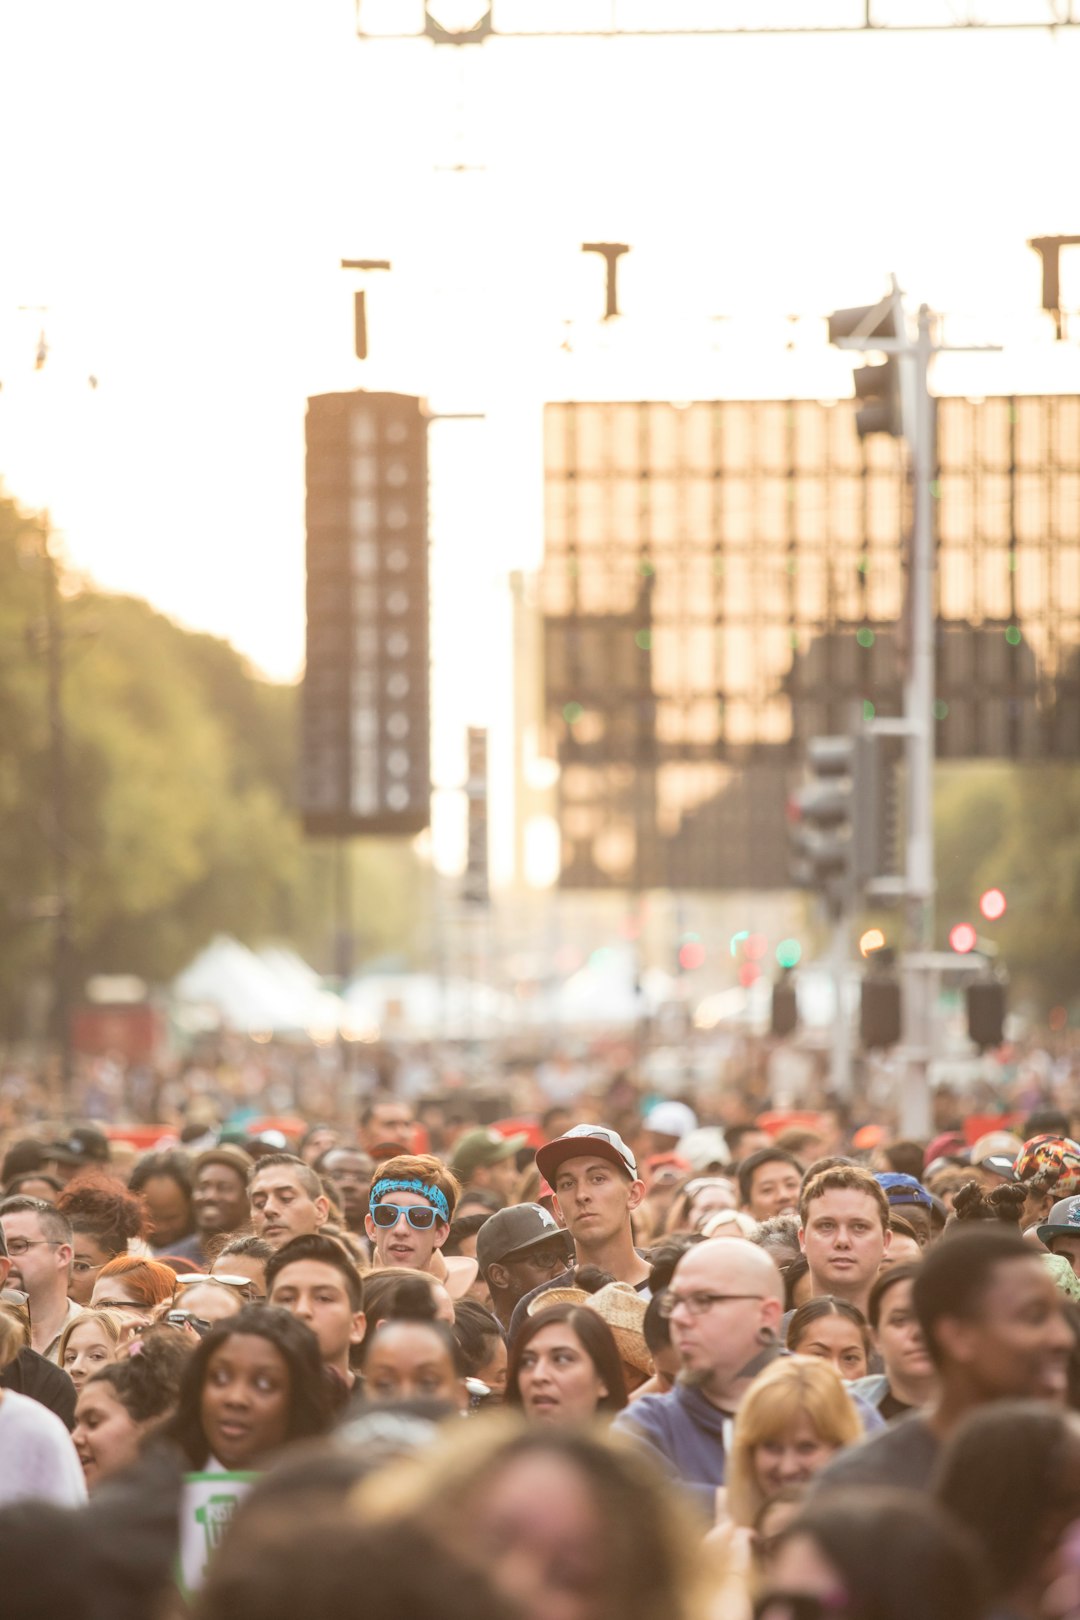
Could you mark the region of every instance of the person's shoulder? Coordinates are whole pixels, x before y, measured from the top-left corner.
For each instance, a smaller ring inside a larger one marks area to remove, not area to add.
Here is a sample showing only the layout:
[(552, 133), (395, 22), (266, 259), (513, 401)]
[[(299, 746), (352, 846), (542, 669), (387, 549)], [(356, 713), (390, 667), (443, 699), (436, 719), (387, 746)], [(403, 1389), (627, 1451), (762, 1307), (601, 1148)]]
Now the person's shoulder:
[(888, 1378), (883, 1374), (870, 1374), (850, 1382), (848, 1393), (876, 1409), (885, 1398), (889, 1391)]
[(61, 1417), (54, 1411), (31, 1396), (15, 1390), (7, 1389), (0, 1404), (0, 1423), (11, 1430), (17, 1428), (25, 1434), (62, 1434), (67, 1437), (67, 1430)]
[(674, 1413), (674, 1391), (650, 1393), (642, 1396), (625, 1407), (616, 1415), (615, 1426), (622, 1428), (638, 1427), (648, 1429), (665, 1425)]
[(927, 1483), (940, 1445), (921, 1412), (913, 1412), (867, 1436), (832, 1459), (815, 1478), (813, 1486), (814, 1495), (820, 1490), (850, 1485), (885, 1485), (920, 1488)]
[(35, 1400), (58, 1415), (69, 1429), (74, 1427), (76, 1396), (74, 1385), (66, 1372), (28, 1346), (23, 1348), (0, 1377), (0, 1385)]

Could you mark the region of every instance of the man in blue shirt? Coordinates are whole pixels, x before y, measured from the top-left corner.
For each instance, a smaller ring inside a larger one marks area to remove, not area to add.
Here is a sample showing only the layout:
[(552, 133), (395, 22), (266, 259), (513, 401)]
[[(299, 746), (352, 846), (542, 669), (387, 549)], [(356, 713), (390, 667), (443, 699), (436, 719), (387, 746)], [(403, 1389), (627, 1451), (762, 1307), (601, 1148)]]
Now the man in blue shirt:
[(726, 1456), (734, 1414), (752, 1379), (779, 1353), (778, 1333), (783, 1310), (783, 1281), (770, 1256), (751, 1243), (718, 1238), (689, 1248), (679, 1261), (663, 1301), (674, 1345), (683, 1367), (675, 1387), (669, 1394), (643, 1396), (618, 1415), (614, 1426), (647, 1444), (666, 1469), (690, 1487), (711, 1519), (714, 1515), (716, 1490), (724, 1483)]

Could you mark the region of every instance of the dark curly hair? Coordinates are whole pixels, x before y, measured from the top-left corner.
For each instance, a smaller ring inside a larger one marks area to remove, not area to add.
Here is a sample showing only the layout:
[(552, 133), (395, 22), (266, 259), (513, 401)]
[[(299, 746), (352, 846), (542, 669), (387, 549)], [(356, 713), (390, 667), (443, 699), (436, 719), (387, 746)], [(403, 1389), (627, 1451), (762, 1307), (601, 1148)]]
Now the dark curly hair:
[(192, 1353), (191, 1337), (179, 1329), (159, 1324), (131, 1343), (128, 1354), (102, 1368), (87, 1379), (87, 1385), (107, 1383), (133, 1421), (140, 1424), (167, 1417), (176, 1404), (183, 1375)]
[(113, 1256), (127, 1252), (130, 1240), (145, 1237), (147, 1222), (144, 1201), (117, 1179), (99, 1171), (90, 1170), (82, 1173), (69, 1182), (57, 1200), (56, 1206), (69, 1220), (74, 1232), (93, 1238), (103, 1251)]
[(325, 1434), (333, 1419), (330, 1392), (315, 1336), (308, 1327), (283, 1308), (261, 1305), (244, 1305), (235, 1315), (220, 1322), (198, 1345), (187, 1364), (181, 1386), (177, 1410), (169, 1431), (194, 1469), (205, 1467), (209, 1452), (200, 1414), (208, 1366), (215, 1353), (233, 1336), (245, 1335), (264, 1339), (280, 1352), (288, 1372), (288, 1440), (299, 1439)]

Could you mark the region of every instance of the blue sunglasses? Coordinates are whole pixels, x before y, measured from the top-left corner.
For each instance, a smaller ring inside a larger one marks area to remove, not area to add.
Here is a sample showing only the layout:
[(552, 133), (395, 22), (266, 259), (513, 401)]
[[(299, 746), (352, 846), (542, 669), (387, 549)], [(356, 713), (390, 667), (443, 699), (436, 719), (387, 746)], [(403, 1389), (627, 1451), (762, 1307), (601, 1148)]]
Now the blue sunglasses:
[(380, 1202), (371, 1209), (372, 1220), (377, 1226), (388, 1229), (394, 1227), (403, 1215), (411, 1226), (418, 1230), (430, 1230), (439, 1217), (436, 1211), (429, 1205), (403, 1206), (388, 1202)]

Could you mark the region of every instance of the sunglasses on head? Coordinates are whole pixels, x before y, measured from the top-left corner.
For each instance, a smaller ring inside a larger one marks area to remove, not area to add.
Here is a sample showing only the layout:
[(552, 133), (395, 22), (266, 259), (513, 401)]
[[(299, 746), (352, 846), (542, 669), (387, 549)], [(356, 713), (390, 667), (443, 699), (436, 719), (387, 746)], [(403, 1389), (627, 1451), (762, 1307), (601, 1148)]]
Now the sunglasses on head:
[(251, 1279), (238, 1274), (186, 1273), (177, 1276), (176, 1281), (177, 1289), (209, 1282), (232, 1288), (245, 1289), (251, 1287)]
[(214, 1323), (187, 1310), (175, 1310), (167, 1313), (164, 1320), (167, 1325), (178, 1328), (190, 1327), (193, 1331), (201, 1337), (208, 1335), (212, 1330)]
[(388, 1202), (381, 1202), (372, 1208), (370, 1212), (375, 1225), (387, 1229), (394, 1227), (403, 1215), (411, 1226), (418, 1230), (429, 1230), (439, 1217), (436, 1211), (429, 1205), (403, 1206)]

